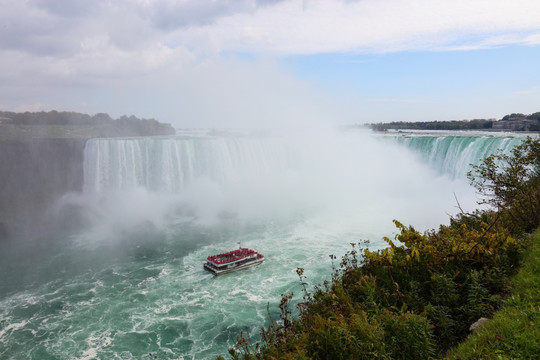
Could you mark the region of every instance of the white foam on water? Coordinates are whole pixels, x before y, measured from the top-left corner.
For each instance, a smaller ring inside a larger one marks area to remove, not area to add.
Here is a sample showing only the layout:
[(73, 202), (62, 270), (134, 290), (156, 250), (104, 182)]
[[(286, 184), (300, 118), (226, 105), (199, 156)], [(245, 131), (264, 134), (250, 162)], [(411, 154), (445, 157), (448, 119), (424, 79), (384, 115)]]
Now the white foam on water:
[(258, 295), (256, 295), (246, 290), (240, 289), (236, 289), (230, 292), (229, 291), (229, 295), (235, 296), (239, 295), (243, 295), (250, 301), (256, 302), (260, 302), (262, 301), (262, 297)]
[(11, 333), (22, 329), (30, 322), (28, 321), (20, 321), (22, 322), (15, 323), (11, 323), (7, 325), (4, 329), (0, 330), (0, 339), (2, 339), (4, 335), (8, 333), (9, 332)]
[(98, 357), (98, 349), (96, 348), (91, 348), (84, 350), (82, 354), (78, 359), (81, 360), (88, 360), (97, 359)]

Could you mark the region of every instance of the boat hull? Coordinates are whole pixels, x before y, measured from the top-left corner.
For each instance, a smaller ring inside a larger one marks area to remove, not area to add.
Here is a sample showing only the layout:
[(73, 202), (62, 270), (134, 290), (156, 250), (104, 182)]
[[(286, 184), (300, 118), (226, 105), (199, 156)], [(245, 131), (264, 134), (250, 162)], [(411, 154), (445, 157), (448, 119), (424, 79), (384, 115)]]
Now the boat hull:
[(261, 264), (264, 260), (264, 258), (260, 259), (257, 259), (253, 261), (236, 266), (232, 266), (225, 269), (216, 269), (210, 266), (206, 263), (204, 265), (204, 269), (210, 272), (214, 275), (216, 276), (225, 274), (257, 266)]

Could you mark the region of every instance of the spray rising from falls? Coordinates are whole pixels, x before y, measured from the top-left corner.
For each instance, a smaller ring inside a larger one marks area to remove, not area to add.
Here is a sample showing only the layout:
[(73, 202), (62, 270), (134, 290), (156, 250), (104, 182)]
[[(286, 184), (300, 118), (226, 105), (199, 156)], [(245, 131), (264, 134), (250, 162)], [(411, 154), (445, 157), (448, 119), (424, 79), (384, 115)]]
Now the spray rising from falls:
[[(445, 219), (449, 210), (441, 211), (443, 217), (433, 218), (423, 212), (411, 211), (421, 207), (447, 208), (454, 201), (453, 194), (457, 191), (463, 206), (475, 207), (475, 200), (466, 184), (466, 174), (470, 167), (497, 150), (507, 152), (522, 140), (513, 138), (492, 137), (430, 136), (371, 136), (362, 132), (327, 134), (301, 134), (282, 136), (251, 136), (229, 135), (214, 136), (186, 135), (162, 138), (90, 139), (85, 150), (84, 189), (87, 194), (97, 194), (112, 191), (124, 192), (134, 188), (175, 197), (180, 207), (197, 218), (209, 218), (224, 214), (268, 217), (279, 213), (285, 217), (315, 209), (332, 212), (355, 214), (368, 226), (378, 223), (379, 219), (372, 219), (371, 214), (392, 211), (391, 218), (399, 217), (421, 226), (434, 226)], [(441, 194), (446, 194), (445, 200), (441, 200)]]

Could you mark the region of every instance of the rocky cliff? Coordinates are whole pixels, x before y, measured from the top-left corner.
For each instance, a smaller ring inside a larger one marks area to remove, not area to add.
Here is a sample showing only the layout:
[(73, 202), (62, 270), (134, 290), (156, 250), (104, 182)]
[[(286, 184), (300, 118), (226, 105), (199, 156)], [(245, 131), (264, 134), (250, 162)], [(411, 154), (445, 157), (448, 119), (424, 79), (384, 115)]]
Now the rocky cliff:
[(43, 228), (47, 221), (47, 213), (56, 200), (67, 192), (81, 191), (83, 183), (83, 158), (86, 139), (29, 139), (24, 140), (10, 140), (0, 141), (0, 238), (7, 238), (8, 234), (29, 235)]
[(123, 116), (115, 120), (106, 114), (100, 113), (92, 116), (80, 113), (51, 111), (47, 112), (23, 113), (0, 111), (0, 241), (9, 237), (26, 237), (38, 234), (51, 226), (51, 208), (63, 194), (82, 191), (83, 183), (84, 149), (87, 138), (102, 137), (150, 136), (175, 134), (175, 129), (169, 124), (161, 123), (154, 119), (140, 119), (134, 116)]

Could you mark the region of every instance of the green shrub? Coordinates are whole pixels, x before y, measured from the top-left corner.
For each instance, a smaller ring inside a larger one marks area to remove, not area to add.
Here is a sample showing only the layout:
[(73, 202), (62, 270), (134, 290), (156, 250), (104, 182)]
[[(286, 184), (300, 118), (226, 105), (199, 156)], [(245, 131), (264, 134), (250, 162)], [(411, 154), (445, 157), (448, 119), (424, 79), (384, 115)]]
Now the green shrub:
[(499, 152), (484, 159), (480, 165), (472, 165), (472, 169), (468, 174), (471, 183), (483, 198), (479, 203), (491, 205), (501, 215), (501, 219), (506, 227), (515, 233), (530, 232), (540, 224), (540, 138), (533, 139), (529, 137), (521, 144), (513, 148), (510, 155)]
[(386, 358), (385, 354), (383, 337), (384, 333), (381, 327), (371, 323), (365, 314), (360, 313), (352, 316), (346, 319), (342, 317), (326, 319), (317, 314), (313, 317), (311, 325), (307, 334), (306, 349), (311, 359), (367, 359)]
[(384, 328), (384, 342), (391, 359), (429, 359), (434, 355), (435, 349), (430, 323), (425, 316), (416, 315), (409, 312), (397, 315), (385, 309), (381, 314), (379, 318)]

